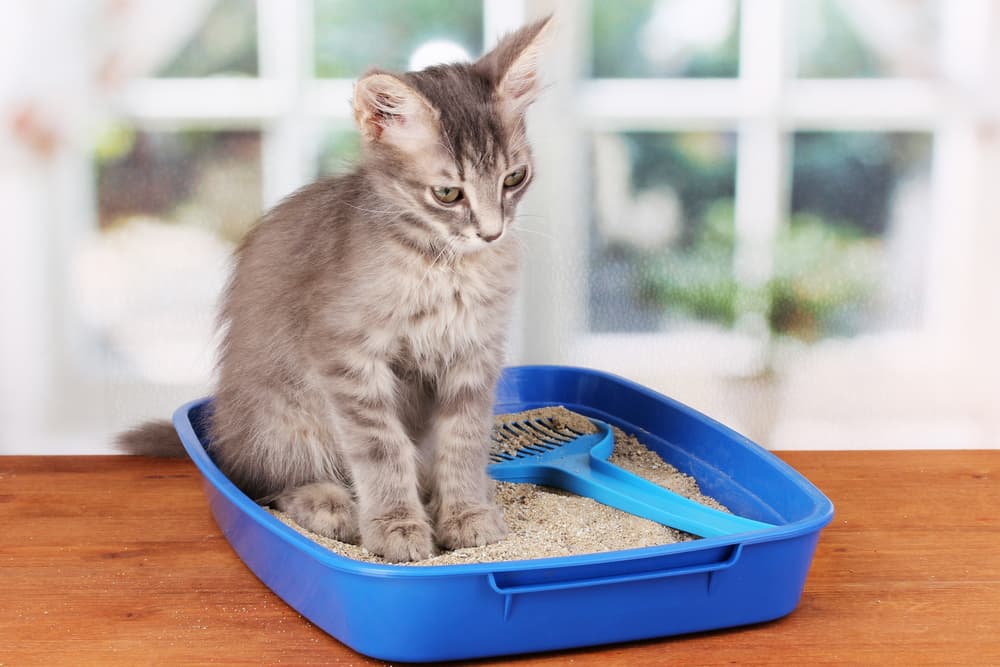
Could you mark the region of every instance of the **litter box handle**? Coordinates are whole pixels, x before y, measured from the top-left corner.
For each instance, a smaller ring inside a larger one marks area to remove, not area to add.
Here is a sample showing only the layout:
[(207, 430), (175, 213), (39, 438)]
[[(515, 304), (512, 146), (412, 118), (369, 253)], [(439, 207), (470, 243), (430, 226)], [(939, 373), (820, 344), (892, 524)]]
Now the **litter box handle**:
[(490, 586), (496, 593), (507, 596), (507, 607), (509, 607), (510, 597), (514, 595), (546, 592), (577, 588), (618, 584), (689, 575), (708, 574), (707, 585), (710, 591), (713, 573), (730, 568), (737, 563), (742, 554), (743, 544), (739, 543), (731, 546), (728, 554), (721, 560), (713, 562), (691, 564), (609, 576), (586, 577), (577, 579), (522, 585), (502, 585), (496, 576), (504, 573), (489, 573), (487, 578)]

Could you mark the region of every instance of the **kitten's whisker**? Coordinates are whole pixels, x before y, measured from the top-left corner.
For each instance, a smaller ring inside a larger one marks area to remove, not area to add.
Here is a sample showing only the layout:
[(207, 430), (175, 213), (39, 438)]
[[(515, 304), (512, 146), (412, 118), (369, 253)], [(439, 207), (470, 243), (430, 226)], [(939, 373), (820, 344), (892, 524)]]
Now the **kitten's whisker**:
[(533, 228), (524, 226), (519, 226), (515, 228), (519, 231), (522, 231), (547, 236), (551, 238), (555, 238), (554, 234), (548, 233), (548, 232)]
[(514, 239), (521, 253), (522, 257), (526, 256), (528, 247), (526, 243), (523, 238), (516, 236)]
[[(445, 239), (445, 243), (426, 269), (418, 283), (418, 287), (422, 285), (426, 280), (439, 261), (444, 257), (445, 253), (452, 249), (452, 242), (450, 238)], [(444, 268), (449, 268), (446, 264)]]
[(509, 153), (512, 154), (519, 153), (529, 149), (529, 143), (523, 132), (516, 136), (512, 137), (508, 148)]
[(555, 241), (555, 235), (551, 234), (534, 229), (519, 226), (517, 229), (520, 232), (528, 232), (545, 238), (552, 241)]
[(448, 154), (456, 165), (459, 164), (455, 153), (450, 141), (446, 144), (444, 140), (440, 140), (435, 143), (444, 149)]

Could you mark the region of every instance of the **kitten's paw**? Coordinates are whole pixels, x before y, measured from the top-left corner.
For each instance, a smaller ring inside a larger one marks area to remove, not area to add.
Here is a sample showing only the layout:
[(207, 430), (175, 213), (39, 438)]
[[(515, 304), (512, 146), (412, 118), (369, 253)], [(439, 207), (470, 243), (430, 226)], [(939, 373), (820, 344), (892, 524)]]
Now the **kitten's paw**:
[(428, 558), (434, 554), (432, 531), (427, 521), (421, 516), (408, 513), (395, 512), (372, 519), (362, 526), (362, 544), (370, 551), (378, 554), (392, 562), (418, 561)]
[(441, 513), (437, 523), (437, 540), (440, 545), (450, 550), (466, 547), (483, 546), (499, 541), (508, 533), (501, 511), (493, 505), (475, 505), (457, 508), (453, 511)]
[(318, 482), (286, 491), (277, 497), (272, 503), (275, 508), (286, 513), (299, 525), (315, 533), (346, 543), (357, 544), (361, 541), (354, 500), (347, 490), (335, 482)]

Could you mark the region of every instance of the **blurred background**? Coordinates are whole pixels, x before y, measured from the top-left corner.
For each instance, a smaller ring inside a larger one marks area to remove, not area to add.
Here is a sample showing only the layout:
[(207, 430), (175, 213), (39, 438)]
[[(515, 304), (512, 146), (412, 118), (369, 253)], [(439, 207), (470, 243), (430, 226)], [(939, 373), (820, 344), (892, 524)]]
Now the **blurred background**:
[(510, 348), (510, 362), (586, 365), (620, 374), (688, 403), (771, 448), (1000, 448), (1000, 295), (1000, 123), (1000, 5), (990, 0), (410, 0), (40, 0), (4, 5), (0, 43), (0, 453), (105, 453), (114, 432), (141, 419), (168, 416), (181, 402), (211, 392), (215, 308), (233, 248), (261, 212), (307, 181), (347, 169), (359, 152), (349, 106), (352, 80), (372, 65), (401, 69), (478, 56), (506, 32), (554, 10), (557, 21), (545, 64), (546, 93), (530, 114), (539, 175), (521, 210), (527, 266)]

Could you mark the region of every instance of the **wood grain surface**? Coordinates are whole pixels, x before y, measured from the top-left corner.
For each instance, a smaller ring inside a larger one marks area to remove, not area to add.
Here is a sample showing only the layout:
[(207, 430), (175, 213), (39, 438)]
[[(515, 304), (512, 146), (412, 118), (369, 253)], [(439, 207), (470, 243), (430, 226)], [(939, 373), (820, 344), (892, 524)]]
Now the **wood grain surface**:
[[(233, 553), (211, 519), (196, 469), (190, 462), (118, 457), (0, 457), (0, 665), (284, 664), (381, 664), (350, 650), (305, 620), (258, 582)], [(813, 481), (835, 502), (837, 515), (823, 532), (799, 608), (785, 619), (745, 628), (643, 642), (479, 662), (542, 665), (900, 664), (1000, 665), (1000, 451), (912, 451), (904, 452), (784, 452), (779, 455)]]

